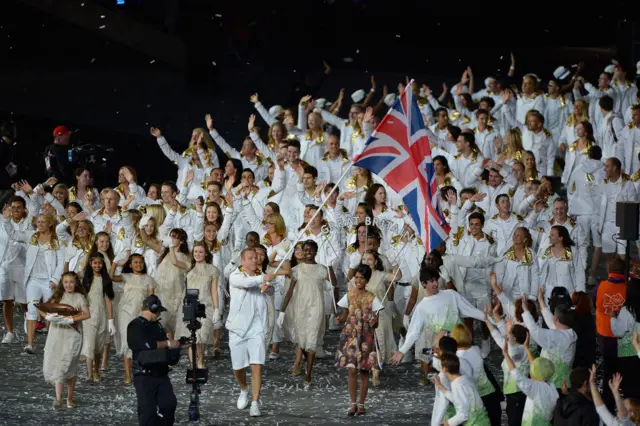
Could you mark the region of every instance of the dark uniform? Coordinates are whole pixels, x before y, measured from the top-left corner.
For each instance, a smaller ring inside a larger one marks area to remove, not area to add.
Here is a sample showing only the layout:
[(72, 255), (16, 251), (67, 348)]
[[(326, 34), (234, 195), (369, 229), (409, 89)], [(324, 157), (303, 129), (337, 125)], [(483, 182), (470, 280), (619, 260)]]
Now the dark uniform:
[(127, 343), (133, 354), (134, 379), (133, 379), (138, 401), (139, 424), (144, 426), (169, 425), (174, 424), (177, 401), (168, 375), (169, 365), (174, 365), (178, 362), (180, 355), (180, 349), (169, 349), (159, 350), (169, 352), (165, 363), (156, 363), (150, 366), (142, 367), (137, 360), (141, 352), (148, 351), (156, 351), (157, 342), (169, 340), (167, 335), (158, 321), (152, 322), (142, 317), (138, 317), (127, 326)]

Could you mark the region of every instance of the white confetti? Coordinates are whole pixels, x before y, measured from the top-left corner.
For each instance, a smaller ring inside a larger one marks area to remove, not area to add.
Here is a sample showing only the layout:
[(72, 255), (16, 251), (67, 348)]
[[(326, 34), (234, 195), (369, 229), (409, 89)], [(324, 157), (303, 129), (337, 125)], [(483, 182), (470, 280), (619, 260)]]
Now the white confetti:
[(98, 28), (101, 29), (101, 30), (107, 27), (106, 26), (106, 25), (102, 25)]
[(83, 7), (85, 6), (85, 3), (81, 3), (80, 6)]
[(222, 14), (215, 14), (215, 17), (220, 18), (222, 18)]
[(343, 62), (348, 63), (354, 62), (352, 61), (354, 60), (350, 57), (345, 57), (344, 59), (343, 57)]
[(91, 63), (94, 63), (96, 60), (97, 59), (93, 58), (91, 59)]
[(356, 54), (359, 54), (360, 50), (358, 48), (356, 51)]
[(101, 20), (102, 19), (105, 19), (107, 17), (104, 15), (100, 15)]
[(502, 60), (503, 58), (503, 56), (499, 56), (501, 57), (498, 59)]
[(396, 34), (396, 38), (400, 38), (401, 36), (398, 34)]
[(214, 61), (212, 61), (213, 66), (217, 66), (217, 63)]
[(154, 59), (149, 62), (151, 64), (155, 63), (155, 59)]

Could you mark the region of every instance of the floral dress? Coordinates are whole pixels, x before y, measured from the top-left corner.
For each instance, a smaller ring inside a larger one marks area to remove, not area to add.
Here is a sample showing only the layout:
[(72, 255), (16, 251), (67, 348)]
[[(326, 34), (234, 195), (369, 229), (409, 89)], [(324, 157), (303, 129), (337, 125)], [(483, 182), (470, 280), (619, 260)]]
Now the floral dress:
[(370, 325), (369, 320), (375, 316), (382, 305), (373, 293), (367, 291), (360, 295), (357, 288), (353, 288), (339, 301), (338, 306), (348, 308), (349, 314), (347, 321), (341, 333), (338, 347), (335, 358), (337, 367), (356, 368), (361, 371), (369, 371), (379, 363), (376, 347), (375, 329)]

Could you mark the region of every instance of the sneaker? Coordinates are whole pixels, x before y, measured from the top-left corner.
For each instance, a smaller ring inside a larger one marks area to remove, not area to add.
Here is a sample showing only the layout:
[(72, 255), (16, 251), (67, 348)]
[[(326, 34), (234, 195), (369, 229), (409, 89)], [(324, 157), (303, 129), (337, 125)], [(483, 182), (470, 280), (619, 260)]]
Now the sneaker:
[(34, 354), (35, 352), (35, 345), (29, 345), (29, 344), (25, 346), (23, 350), (25, 354)]
[(326, 358), (326, 354), (323, 348), (320, 346), (321, 347), (317, 347), (317, 349), (315, 353), (315, 358), (319, 359), (323, 359)]
[(259, 405), (258, 401), (254, 401), (251, 403), (250, 412), (250, 416), (253, 417), (257, 417), (261, 416), (261, 411), (260, 413)]
[(271, 352), (269, 355), (269, 360), (276, 360), (280, 358), (280, 357), (279, 353)]
[(241, 410), (246, 408), (248, 406), (249, 402), (249, 390), (248, 388), (245, 390), (241, 390), (237, 403), (237, 408)]
[(7, 332), (1, 343), (3, 344), (7, 344), (12, 343), (15, 339), (15, 334), (11, 332)]
[(485, 341), (484, 338), (481, 342), (481, 352), (482, 358), (487, 358), (491, 350), (490, 339), (486, 339)]
[(591, 276), (588, 278), (587, 285), (589, 287), (593, 287), (597, 285), (597, 280), (595, 276)]

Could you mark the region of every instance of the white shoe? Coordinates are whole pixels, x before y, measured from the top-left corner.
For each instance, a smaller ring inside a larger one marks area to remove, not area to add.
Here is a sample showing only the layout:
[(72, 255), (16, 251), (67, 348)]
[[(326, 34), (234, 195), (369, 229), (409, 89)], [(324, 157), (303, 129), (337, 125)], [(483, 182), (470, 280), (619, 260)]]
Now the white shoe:
[(11, 332), (7, 332), (1, 343), (3, 344), (7, 344), (12, 343), (15, 339), (15, 334)]
[(249, 402), (249, 391), (248, 387), (245, 391), (241, 390), (237, 403), (237, 408), (241, 410), (245, 409), (248, 406)]
[(597, 280), (595, 276), (591, 276), (588, 278), (587, 285), (590, 287), (596, 286), (597, 284)]
[(484, 338), (481, 342), (481, 352), (482, 358), (487, 358), (491, 350), (490, 339), (486, 339), (485, 341)]
[(326, 358), (326, 354), (322, 346), (318, 347), (317, 348), (315, 354), (315, 358), (319, 359), (323, 359)]
[(253, 417), (257, 417), (261, 416), (261, 411), (260, 413), (259, 405), (258, 401), (254, 401), (251, 403), (250, 412), (250, 416)]
[(35, 352), (35, 345), (26, 345), (24, 348), (24, 353), (29, 354), (34, 354)]
[(279, 353), (271, 352), (269, 355), (269, 360), (276, 360), (280, 358), (280, 357)]

